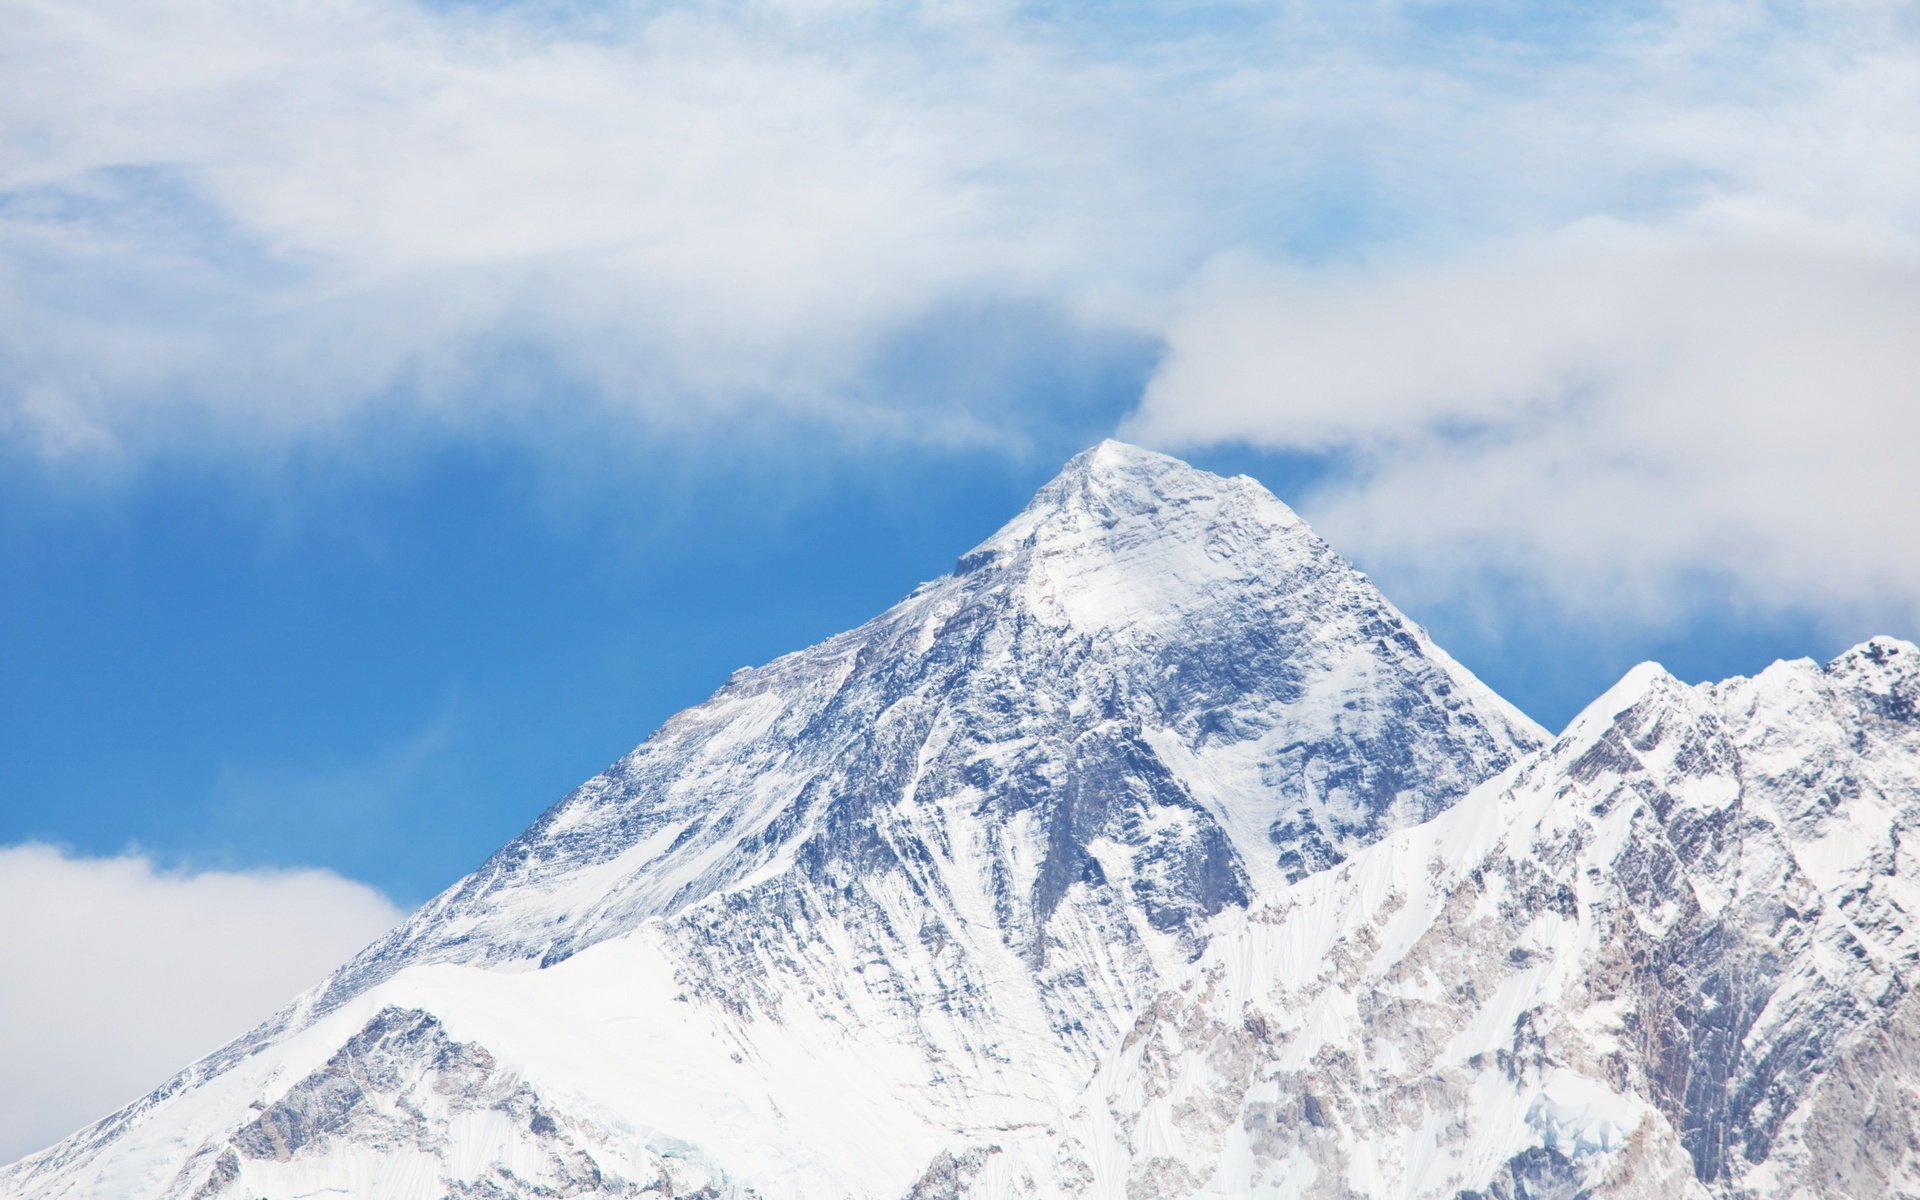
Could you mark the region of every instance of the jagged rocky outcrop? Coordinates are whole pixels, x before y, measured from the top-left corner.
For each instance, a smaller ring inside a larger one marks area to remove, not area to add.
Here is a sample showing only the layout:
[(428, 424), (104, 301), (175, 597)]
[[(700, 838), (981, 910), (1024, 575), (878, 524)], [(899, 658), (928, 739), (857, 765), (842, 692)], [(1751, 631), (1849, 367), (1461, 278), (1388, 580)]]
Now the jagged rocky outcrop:
[[(1914, 989), (1920, 942), (1920, 648), (1877, 638), (1827, 664), (1779, 663), (1754, 678), (1689, 688), (1653, 666), (1638, 668), (1543, 751), (1430, 822), (1398, 833), (1247, 913), (1240, 931), (1216, 938), (1187, 981), (1150, 1001), (1085, 1096), (1068, 1133), (1026, 1148), (1035, 1194), (1353, 1197), (1831, 1197), (1920, 1195)], [(1061, 1143), (1073, 1148), (1063, 1175), (1047, 1174)]]
[(608, 1197), (1713, 1196), (1906, 1194), (1920, 1089), (1881, 1068), (1914, 1058), (1909, 830), (1920, 812), (1914, 648), (1877, 640), (1826, 667), (1785, 663), (1754, 679), (1691, 689), (1652, 668), (1638, 670), (1553, 742), (1461, 668), (1259, 485), (1109, 442), (1075, 459), (1017, 518), (936, 580), (863, 627), (735, 678), (543, 815), (519, 839), (265, 1025), (105, 1121), (0, 1173), (0, 1195), (40, 1197)]

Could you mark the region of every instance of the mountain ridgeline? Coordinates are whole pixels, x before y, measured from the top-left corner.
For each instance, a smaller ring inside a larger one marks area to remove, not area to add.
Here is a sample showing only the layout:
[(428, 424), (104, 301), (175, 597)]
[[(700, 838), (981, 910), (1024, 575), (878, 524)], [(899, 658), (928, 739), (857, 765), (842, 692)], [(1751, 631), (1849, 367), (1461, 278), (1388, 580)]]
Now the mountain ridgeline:
[(1908, 999), (1919, 953), (1920, 650), (1879, 638), (1822, 667), (1802, 662), (1699, 688), (1643, 666), (1553, 740), (1456, 663), (1260, 485), (1109, 441), (1077, 457), (1005, 528), (865, 626), (735, 677), (545, 813), (474, 872), (265, 1024), (114, 1115), (0, 1172), (0, 1195), (28, 1198), (534, 1197), (1413, 1197), (1460, 1198), (1920, 1196), (1920, 1001)]

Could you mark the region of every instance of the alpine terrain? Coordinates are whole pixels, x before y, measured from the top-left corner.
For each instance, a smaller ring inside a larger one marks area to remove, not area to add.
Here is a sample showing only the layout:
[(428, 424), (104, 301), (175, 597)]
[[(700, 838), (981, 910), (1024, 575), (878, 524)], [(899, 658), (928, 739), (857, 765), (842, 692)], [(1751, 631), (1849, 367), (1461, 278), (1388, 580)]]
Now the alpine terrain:
[(1920, 761), (1920, 649), (1889, 639), (1718, 684), (1691, 686), (1643, 665), (1552, 739), (1449, 657), (1260, 485), (1109, 441), (1075, 458), (1011, 523), (868, 625), (734, 678), (563, 800), (476, 870), (265, 1024), (114, 1115), (0, 1172), (0, 1196), (215, 1198), (866, 1197), (1712, 1198), (1920, 1197)]

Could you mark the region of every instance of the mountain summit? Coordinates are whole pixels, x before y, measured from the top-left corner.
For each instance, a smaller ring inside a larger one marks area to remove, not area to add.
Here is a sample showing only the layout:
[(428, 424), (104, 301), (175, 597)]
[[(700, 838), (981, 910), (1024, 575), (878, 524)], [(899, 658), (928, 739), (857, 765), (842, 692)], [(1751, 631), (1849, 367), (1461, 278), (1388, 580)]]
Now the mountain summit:
[(6, 1186), (30, 1195), (274, 1196), (339, 1185), (359, 1196), (625, 1194), (621, 1189), (801, 1196), (902, 1195), (925, 1173), (1016, 1128), (1045, 1127), (1133, 1021), (1142, 1001), (1180, 977), (1226, 914), (1439, 811), (1544, 739), (1539, 730), (1445, 655), (1287, 508), (1249, 478), (1222, 479), (1151, 451), (1108, 441), (1076, 457), (1019, 515), (935, 580), (862, 627), (735, 677), (559, 803), (492, 858), (270, 1022), (116, 1115), (10, 1170)]
[[(1826, 1063), (1871, 1063), (1856, 1035), (1910, 1040), (1898, 989), (1911, 960), (1903, 831), (1920, 823), (1913, 647), (1874, 641), (1824, 669), (1805, 663), (1703, 690), (1639, 669), (1555, 742), (1456, 664), (1263, 487), (1111, 441), (1078, 456), (1015, 518), (935, 580), (861, 627), (733, 678), (557, 804), (469, 875), (260, 1028), (68, 1141), (0, 1171), (0, 1194), (24, 1197), (559, 1197), (1357, 1196), (1800, 1195), (1767, 1190), (1769, 1146), (1789, 1147), (1799, 1172), (1847, 1129), (1855, 1090), (1828, 1090), (1818, 1128), (1792, 1124)], [(1862, 1134), (1876, 1145), (1920, 1125), (1920, 1101), (1894, 1088), (1899, 1126)], [(1797, 982), (1766, 990), (1757, 973), (1791, 969)]]

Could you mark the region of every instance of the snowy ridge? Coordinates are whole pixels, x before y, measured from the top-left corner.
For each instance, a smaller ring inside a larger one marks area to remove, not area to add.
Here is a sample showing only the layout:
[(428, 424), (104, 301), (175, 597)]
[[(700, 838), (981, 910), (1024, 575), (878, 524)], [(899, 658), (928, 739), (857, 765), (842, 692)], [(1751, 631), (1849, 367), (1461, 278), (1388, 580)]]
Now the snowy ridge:
[(1249, 479), (1220, 479), (1163, 456), (1109, 442), (1077, 458), (1005, 529), (869, 625), (736, 678), (556, 806), (478, 870), (268, 1024), (112, 1118), (0, 1174), (0, 1191), (36, 1196), (244, 1196), (343, 1187), (360, 1196), (644, 1194), (810, 1196), (949, 1194), (966, 1179), (989, 1188), (1005, 1167), (994, 1146), (1053, 1127), (1145, 1001), (1188, 972), (1221, 920), (1444, 808), (1542, 739), (1539, 731), (1439, 650), (1285, 507)]
[(1757, 677), (1689, 688), (1652, 665), (1635, 669), (1549, 747), (1426, 824), (1399, 832), (1248, 913), (1237, 933), (1216, 938), (1188, 980), (1152, 1001), (1089, 1088), (1066, 1136), (1030, 1140), (1010, 1155), (1027, 1194), (1343, 1197), (1848, 1197), (1918, 1195), (1920, 1003), (1911, 997), (1920, 945), (1912, 920), (1920, 895), (1920, 648), (1878, 638), (1827, 664), (1778, 663)]

